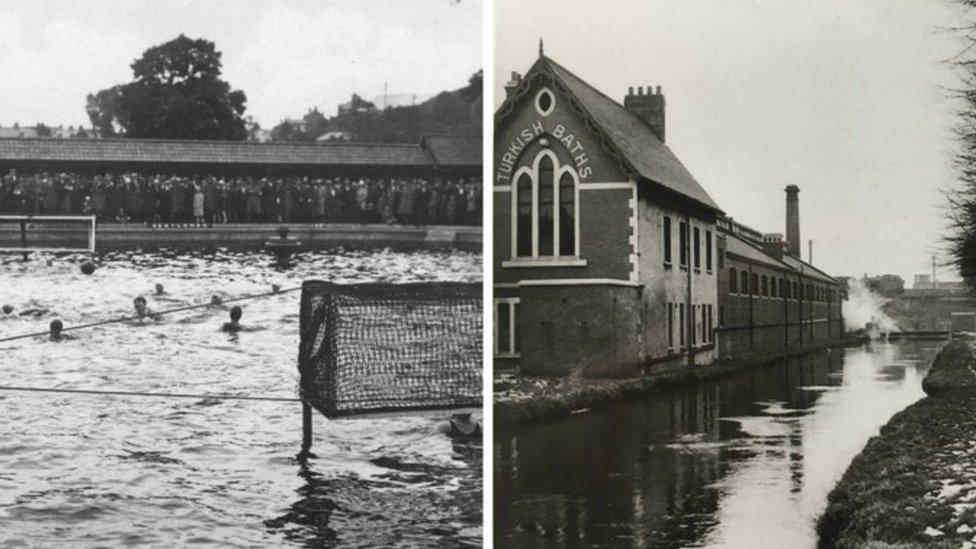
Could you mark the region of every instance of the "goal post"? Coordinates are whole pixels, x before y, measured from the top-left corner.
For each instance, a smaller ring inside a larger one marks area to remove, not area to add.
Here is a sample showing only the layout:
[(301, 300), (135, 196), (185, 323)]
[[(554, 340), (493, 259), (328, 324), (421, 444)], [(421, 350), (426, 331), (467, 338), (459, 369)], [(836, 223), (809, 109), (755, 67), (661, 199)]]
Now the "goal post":
[(299, 362), (301, 399), (329, 418), (355, 415), (422, 410), (482, 407), (482, 347), (482, 285), (478, 283), (433, 282), (429, 283), (342, 285), (308, 280), (302, 285)]
[(0, 215), (0, 253), (25, 253), (37, 252), (60, 253), (95, 253), (96, 239), (96, 216), (90, 215)]

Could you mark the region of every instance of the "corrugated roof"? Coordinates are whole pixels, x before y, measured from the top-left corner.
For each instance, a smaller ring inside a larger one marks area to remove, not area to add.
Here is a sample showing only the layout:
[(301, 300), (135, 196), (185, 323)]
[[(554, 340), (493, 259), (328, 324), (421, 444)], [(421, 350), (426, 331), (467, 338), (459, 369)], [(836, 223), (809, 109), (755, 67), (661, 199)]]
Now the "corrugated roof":
[[(548, 57), (542, 56), (530, 70), (523, 82), (522, 86), (528, 86), (533, 72), (545, 70), (559, 79), (609, 139), (622, 157), (629, 163), (639, 176), (716, 211), (721, 211), (718, 206), (667, 146), (662, 142), (646, 124), (615, 101)], [(504, 110), (505, 104), (498, 111)]]
[(431, 157), (435, 164), (439, 166), (482, 166), (482, 139), (480, 135), (432, 135), (424, 138), (421, 144)]
[(362, 165), (417, 166), (431, 165), (419, 144), (314, 143), (266, 143), (222, 141), (160, 140), (134, 139), (88, 139), (66, 140), (38, 139), (0, 139), (0, 160), (104, 162), (195, 163), (220, 164), (319, 165)]

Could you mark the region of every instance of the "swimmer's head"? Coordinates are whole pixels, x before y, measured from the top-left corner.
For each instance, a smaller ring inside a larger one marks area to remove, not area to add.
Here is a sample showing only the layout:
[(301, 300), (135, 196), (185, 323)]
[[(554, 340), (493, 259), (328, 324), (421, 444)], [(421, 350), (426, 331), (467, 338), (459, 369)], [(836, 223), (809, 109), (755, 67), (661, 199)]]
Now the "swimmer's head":
[(62, 320), (56, 319), (51, 321), (49, 326), (50, 330), (50, 336), (59, 336), (63, 329), (63, 325)]
[(212, 304), (210, 305), (219, 305), (223, 302), (222, 301), (220, 297), (216, 295), (212, 295), (210, 303)]
[(14, 310), (12, 306), (8, 304), (6, 304), (2, 306), (2, 312), (5, 314), (10, 314)]
[(239, 321), (242, 316), (242, 308), (236, 305), (231, 308), (230, 313), (230, 317), (233, 322)]
[(279, 293), (280, 289), (280, 285), (276, 284), (273, 284), (271, 285), (272, 293), (276, 294)]
[(456, 413), (452, 414), (452, 419), (458, 420), (461, 421), (470, 421), (471, 417), (471, 413)]
[(144, 297), (138, 296), (140, 297), (135, 298), (133, 302), (134, 307), (136, 311), (139, 315), (145, 315), (147, 308), (147, 302)]
[(160, 283), (156, 283), (155, 286), (155, 291), (157, 295), (163, 294), (164, 290), (164, 286)]

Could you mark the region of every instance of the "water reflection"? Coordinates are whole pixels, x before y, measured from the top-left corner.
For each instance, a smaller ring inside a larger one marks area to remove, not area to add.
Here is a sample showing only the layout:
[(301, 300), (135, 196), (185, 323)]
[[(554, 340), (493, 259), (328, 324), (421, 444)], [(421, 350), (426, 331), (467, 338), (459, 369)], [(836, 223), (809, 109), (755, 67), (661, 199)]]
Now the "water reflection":
[(920, 381), (934, 354), (933, 344), (904, 342), (806, 356), (723, 380), (674, 391), (497, 436), (495, 446), (495, 540), (507, 546), (581, 546), (586, 545), (660, 547), (704, 546), (725, 547), (814, 547), (813, 525), (834, 482), (871, 435), (893, 414), (921, 396)]

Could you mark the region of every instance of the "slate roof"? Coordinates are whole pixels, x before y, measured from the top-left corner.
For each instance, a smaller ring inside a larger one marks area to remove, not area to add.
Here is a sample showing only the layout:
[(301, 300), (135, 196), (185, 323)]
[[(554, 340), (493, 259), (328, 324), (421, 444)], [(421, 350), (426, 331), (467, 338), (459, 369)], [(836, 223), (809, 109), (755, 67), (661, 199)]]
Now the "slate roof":
[(482, 166), (482, 139), (480, 135), (433, 135), (422, 138), (421, 145), (437, 166)]
[(806, 276), (833, 284), (838, 284), (837, 280), (826, 274), (810, 264), (806, 262), (789, 255), (784, 255), (783, 261), (789, 265), (795, 272), (802, 272)]
[[(618, 103), (548, 57), (540, 56), (520, 85), (523, 91), (528, 88), (534, 74), (545, 71), (558, 79), (575, 98), (580, 106), (611, 142), (615, 149), (639, 177), (676, 193), (712, 210), (722, 211), (675, 155), (654, 133), (649, 126)], [(519, 94), (517, 89), (499, 108), (499, 113), (505, 112), (508, 105)]]
[(237, 164), (295, 165), (408, 166), (429, 166), (431, 162), (418, 144), (315, 143), (269, 143), (217, 141), (124, 139), (0, 139), (0, 161), (57, 161)]
[(726, 239), (726, 251), (752, 261), (766, 265), (770, 267), (802, 274), (807, 277), (831, 284), (838, 284), (838, 281), (806, 262), (784, 253), (782, 261), (768, 255), (757, 245), (738, 235), (723, 230)]
[(780, 261), (771, 256), (767, 255), (762, 249), (738, 235), (726, 232), (726, 251), (752, 261), (766, 265), (773, 268), (792, 272), (793, 268), (784, 261)]

